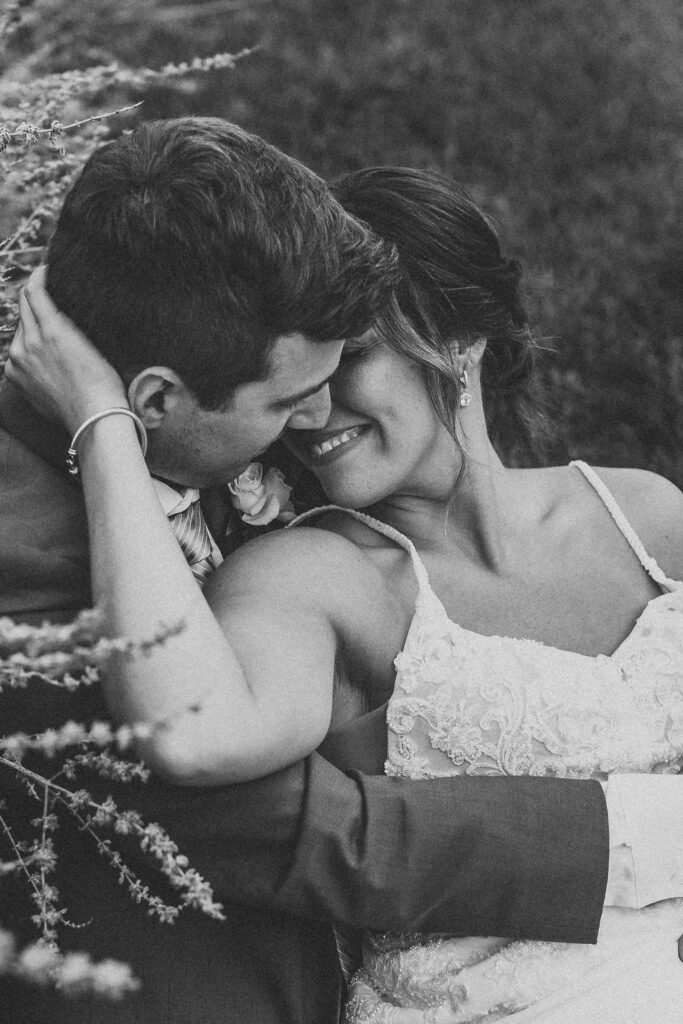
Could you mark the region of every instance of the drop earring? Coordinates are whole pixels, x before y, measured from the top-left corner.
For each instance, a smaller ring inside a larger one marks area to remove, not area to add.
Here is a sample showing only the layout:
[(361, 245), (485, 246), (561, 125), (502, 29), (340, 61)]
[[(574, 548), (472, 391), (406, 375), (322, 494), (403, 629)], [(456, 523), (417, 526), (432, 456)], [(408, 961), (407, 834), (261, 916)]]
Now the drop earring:
[(472, 400), (472, 396), (468, 389), (468, 375), (466, 370), (463, 370), (459, 378), (459, 382), (462, 388), (459, 399), (459, 403), (460, 407), (465, 408), (469, 406)]

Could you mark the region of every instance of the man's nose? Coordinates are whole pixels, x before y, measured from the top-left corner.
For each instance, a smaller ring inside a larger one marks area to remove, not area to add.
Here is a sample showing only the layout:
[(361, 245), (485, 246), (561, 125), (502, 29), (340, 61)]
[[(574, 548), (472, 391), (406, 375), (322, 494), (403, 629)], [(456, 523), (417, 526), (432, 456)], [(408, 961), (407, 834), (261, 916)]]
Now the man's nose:
[(303, 404), (292, 413), (287, 424), (288, 429), (308, 430), (321, 428), (327, 423), (331, 410), (331, 402), (329, 386), (326, 386), (305, 400)]

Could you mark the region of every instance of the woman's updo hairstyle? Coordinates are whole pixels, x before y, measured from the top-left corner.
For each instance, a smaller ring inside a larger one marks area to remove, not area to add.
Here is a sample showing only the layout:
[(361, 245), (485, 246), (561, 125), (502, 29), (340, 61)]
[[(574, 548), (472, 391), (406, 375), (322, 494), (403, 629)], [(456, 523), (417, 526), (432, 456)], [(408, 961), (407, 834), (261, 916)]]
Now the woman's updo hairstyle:
[(331, 188), (346, 210), (368, 224), (377, 234), (397, 245), (402, 274), (400, 287), (379, 328), (383, 338), (394, 350), (424, 365), (430, 396), (440, 418), (456, 440), (458, 401), (461, 389), (454, 358), (480, 338), (488, 339), (481, 370), (487, 423), (492, 440), (507, 456), (523, 462), (535, 453), (542, 417), (529, 395), (534, 364), (535, 346), (519, 292), (520, 264), (503, 256), (495, 230), (464, 189), (436, 172), (389, 166), (369, 168), (345, 174)]

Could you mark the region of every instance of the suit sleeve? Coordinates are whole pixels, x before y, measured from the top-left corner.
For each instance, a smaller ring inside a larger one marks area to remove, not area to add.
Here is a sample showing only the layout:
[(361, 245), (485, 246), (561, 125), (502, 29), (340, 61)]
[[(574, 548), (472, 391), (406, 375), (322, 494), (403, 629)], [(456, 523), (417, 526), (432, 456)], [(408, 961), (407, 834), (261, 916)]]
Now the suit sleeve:
[(219, 897), (274, 907), (304, 916), (329, 917), (355, 928), (505, 936), (556, 941), (595, 942), (602, 908), (608, 864), (608, 829), (603, 793), (599, 783), (530, 778), (465, 778), (412, 782), (339, 770), (317, 753), (297, 766), (256, 782), (210, 790), (176, 790), (166, 786), (146, 794), (156, 814), (194, 864), (212, 883)]

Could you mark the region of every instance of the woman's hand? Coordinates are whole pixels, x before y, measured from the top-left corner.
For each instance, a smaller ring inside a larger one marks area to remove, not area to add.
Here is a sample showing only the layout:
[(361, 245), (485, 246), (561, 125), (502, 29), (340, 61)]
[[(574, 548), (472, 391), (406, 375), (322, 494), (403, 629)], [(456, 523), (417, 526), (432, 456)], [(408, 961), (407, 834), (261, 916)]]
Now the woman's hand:
[(31, 277), (20, 297), (20, 323), (9, 350), (9, 359), (5, 368), (6, 378), (22, 389), (34, 406), (48, 418), (60, 420), (72, 435), (88, 417), (107, 408), (128, 405), (124, 384), (117, 373), (85, 336), (53, 303), (45, 287), (45, 268), (40, 267)]

